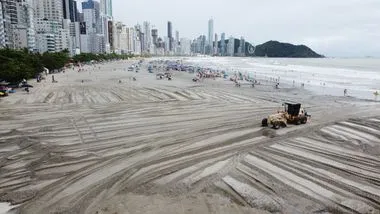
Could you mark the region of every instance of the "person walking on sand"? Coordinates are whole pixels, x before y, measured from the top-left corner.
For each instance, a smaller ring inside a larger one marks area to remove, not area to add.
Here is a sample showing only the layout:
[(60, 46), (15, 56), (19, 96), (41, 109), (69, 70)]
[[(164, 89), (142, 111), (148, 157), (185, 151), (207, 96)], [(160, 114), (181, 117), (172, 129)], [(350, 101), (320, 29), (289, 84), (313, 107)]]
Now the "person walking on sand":
[(52, 75), (52, 83), (56, 82), (55, 81), (54, 75)]
[(346, 90), (348, 89), (344, 89), (344, 96), (347, 96), (348, 91)]

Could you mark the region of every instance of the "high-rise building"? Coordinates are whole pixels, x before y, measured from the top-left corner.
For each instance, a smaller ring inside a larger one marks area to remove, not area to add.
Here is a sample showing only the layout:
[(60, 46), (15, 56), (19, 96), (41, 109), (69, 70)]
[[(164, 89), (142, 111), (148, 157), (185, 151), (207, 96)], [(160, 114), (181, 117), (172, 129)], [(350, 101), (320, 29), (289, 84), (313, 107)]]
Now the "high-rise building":
[(36, 33), (36, 45), (37, 51), (42, 53), (45, 52), (57, 52), (62, 51), (69, 48), (69, 30), (62, 28), (62, 23), (53, 20), (49, 20), (45, 18), (38, 18), (35, 23), (36, 23), (35, 27)]
[(231, 36), (229, 39), (229, 41), (227, 45), (227, 55), (230, 56), (234, 56), (235, 52), (235, 39)]
[(157, 40), (157, 46), (156, 53), (154, 54), (161, 56), (165, 55), (165, 43), (164, 41), (160, 36)]
[(63, 29), (64, 29), (69, 32), (69, 45), (68, 49), (70, 53), (70, 55), (74, 55), (80, 52), (80, 42), (79, 23), (80, 19), (79, 14), (77, 7), (77, 2), (74, 0), (62, 0), (63, 14)]
[(177, 43), (180, 43), (179, 32), (180, 31), (176, 31), (176, 35), (175, 40)]
[(36, 18), (36, 49), (40, 52), (56, 52), (68, 49), (72, 56), (76, 53), (80, 46), (79, 23), (79, 15), (77, 7), (77, 2), (74, 0), (33, 0), (34, 10), (34, 14)]
[(48, 20), (61, 22), (64, 18), (63, 11), (64, 13), (63, 2), (62, 0), (35, 0), (33, 1), (34, 5), (34, 10), (35, 14), (34, 14), (36, 18), (41, 18), (48, 19)]
[(209, 48), (213, 47), (214, 31), (214, 22), (212, 18), (208, 21), (208, 45), (211, 47)]
[(63, 14), (63, 19), (68, 19), (72, 22), (78, 22), (79, 19), (78, 16), (77, 2), (74, 0), (62, 0)]
[(221, 43), (220, 54), (221, 56), (225, 56), (226, 54), (226, 44), (225, 37), (225, 33), (222, 33), (221, 36)]
[(176, 31), (174, 46), (174, 51), (176, 54), (180, 54), (181, 52), (180, 42), (179, 31)]
[(113, 42), (113, 25), (114, 21), (112, 20), (108, 20), (107, 24), (108, 32), (107, 30), (108, 34), (108, 37), (106, 41), (107, 47), (106, 45), (107, 50), (106, 48), (107, 53), (112, 52), (110, 51), (114, 49)]
[(164, 37), (164, 40), (165, 48), (164, 48), (167, 55), (171, 50), (170, 49), (170, 42), (171, 44), (170, 39), (169, 37)]
[(245, 39), (242, 37), (241, 36), (239, 47), (239, 52), (238, 50), (239, 56), (245, 56), (246, 46)]
[(112, 1), (110, 0), (100, 0), (99, 8), (100, 12), (100, 20), (98, 24), (100, 27), (100, 34), (103, 34), (105, 38), (106, 53), (111, 51), (111, 45), (113, 41), (111, 41), (108, 29), (113, 29), (113, 26), (108, 26), (109, 22), (109, 21), (113, 21), (112, 12)]
[(4, 23), (5, 22), (3, 12), (3, 5), (1, 1), (0, 2), (0, 48), (5, 48), (6, 46), (6, 37)]
[(0, 37), (0, 47), (6, 47), (16, 49), (28, 48), (31, 51), (33, 51), (35, 47), (34, 19), (32, 6), (29, 2), (16, 0), (9, 0), (5, 1), (1, 1), (0, 7), (1, 12)]
[(113, 29), (114, 34), (113, 39), (114, 37), (114, 45), (115, 53), (120, 54), (128, 53), (128, 39), (127, 28), (124, 24), (120, 22), (116, 22), (114, 25), (114, 31)]
[(106, 10), (105, 14), (110, 18), (113, 19), (113, 11), (112, 0), (105, 0), (105, 12)]
[(214, 45), (213, 54), (216, 55), (218, 54), (218, 36), (215, 32), (215, 36)]
[(78, 21), (80, 22), (84, 22), (84, 16), (83, 12), (79, 13), (78, 14)]
[(128, 53), (135, 53), (135, 43), (136, 37), (134, 28), (129, 28), (125, 29), (127, 30), (127, 45)]
[(195, 39), (191, 45), (191, 52), (195, 53), (196, 54), (206, 54), (207, 50), (208, 46), (209, 48), (207, 37), (204, 35), (202, 35)]
[(165, 50), (170, 51), (174, 50), (173, 49), (173, 39), (172, 28), (172, 24), (169, 20), (168, 22), (168, 26), (167, 27), (168, 33), (167, 35), (168, 41), (166, 41), (164, 42), (169, 44), (167, 44), (168, 46), (169, 47)]
[(143, 52), (148, 54), (151, 53), (152, 49), (152, 42), (151, 27), (149, 22), (145, 21), (143, 24), (144, 41), (144, 43), (143, 48), (144, 46)]
[(191, 40), (185, 38), (181, 38), (180, 41), (180, 54), (184, 56), (188, 56), (191, 55)]
[(101, 15), (102, 14), (106, 14), (106, 0), (100, 0), (99, 3), (99, 7)]
[(144, 42), (144, 35), (143, 30), (140, 24), (136, 24), (138, 25), (135, 25), (135, 35), (136, 33), (135, 42), (135, 53), (138, 55), (143, 53), (144, 46), (143, 48)]
[(151, 31), (153, 41), (152, 41), (154, 46), (156, 46), (157, 48), (158, 43), (157, 38), (158, 40), (158, 30), (156, 29), (152, 29), (152, 33)]
[(84, 22), (86, 22), (86, 30), (87, 34), (91, 34), (91, 33), (95, 34), (101, 31), (100, 30), (100, 29), (97, 23), (98, 23), (100, 14), (99, 5), (99, 3), (95, 1), (91, 0), (89, 0), (85, 2), (82, 2), (82, 7)]
[(81, 52), (103, 53), (106, 52), (106, 38), (103, 32), (107, 29), (102, 29), (102, 23), (100, 17), (100, 6), (99, 2), (92, 0), (88, 0), (82, 3), (82, 10), (84, 19), (82, 23), (82, 27), (85, 27), (84, 34), (82, 29), (81, 38)]
[(202, 54), (206, 54), (206, 46), (208, 46), (207, 43), (207, 39), (205, 35), (202, 35), (200, 38), (200, 53)]
[(134, 44), (135, 50), (134, 50), (136, 55), (140, 55), (141, 53), (141, 40), (140, 42), (141, 36), (141, 27), (140, 25), (136, 25), (135, 28), (135, 33)]
[(78, 22), (71, 22), (71, 20), (69, 19), (64, 19), (63, 22), (63, 29), (64, 29), (69, 32), (69, 42), (68, 49), (71, 55), (79, 54), (80, 52), (80, 26), (79, 28), (80, 23)]

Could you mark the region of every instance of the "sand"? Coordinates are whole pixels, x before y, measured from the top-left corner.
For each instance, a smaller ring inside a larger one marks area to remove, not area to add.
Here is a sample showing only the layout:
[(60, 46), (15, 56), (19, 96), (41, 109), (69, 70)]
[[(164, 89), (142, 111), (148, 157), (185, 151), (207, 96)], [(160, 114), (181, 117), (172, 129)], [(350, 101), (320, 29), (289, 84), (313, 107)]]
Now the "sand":
[[(233, 83), (222, 79), (207, 79), (199, 83), (192, 83), (193, 74), (174, 72), (174, 80), (156, 80), (155, 74), (149, 74), (145, 63), (140, 73), (128, 72), (126, 68), (135, 61), (119, 61), (93, 67), (86, 65), (84, 73), (69, 69), (64, 73), (54, 75), (58, 83), (51, 83), (51, 76), (45, 81), (30, 84), (35, 86), (28, 95), (22, 91), (0, 100), (0, 201), (17, 205), (11, 212), (18, 213), (111, 213), (314, 213), (332, 213), (340, 211), (350, 213), (380, 213), (380, 107), (378, 103), (353, 98), (315, 95), (305, 89), (283, 88), (276, 90), (265, 84), (252, 88), (246, 85), (236, 89)], [(283, 101), (301, 102), (313, 116), (309, 124), (276, 130), (260, 127), (262, 118), (280, 109)]]

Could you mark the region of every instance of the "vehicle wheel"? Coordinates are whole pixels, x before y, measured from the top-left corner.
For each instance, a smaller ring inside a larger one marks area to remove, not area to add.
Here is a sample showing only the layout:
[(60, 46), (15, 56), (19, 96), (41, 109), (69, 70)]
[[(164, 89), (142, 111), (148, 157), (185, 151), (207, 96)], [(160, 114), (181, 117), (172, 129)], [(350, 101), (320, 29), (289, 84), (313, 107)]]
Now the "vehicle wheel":
[(280, 124), (276, 122), (273, 124), (273, 129), (279, 129), (280, 128)]
[(301, 123), (301, 119), (297, 119), (295, 123), (296, 125), (300, 125)]
[(306, 124), (307, 122), (307, 117), (303, 117), (301, 120), (301, 124)]
[(268, 125), (268, 119), (266, 118), (265, 117), (262, 121), (262, 125), (263, 127), (267, 127)]

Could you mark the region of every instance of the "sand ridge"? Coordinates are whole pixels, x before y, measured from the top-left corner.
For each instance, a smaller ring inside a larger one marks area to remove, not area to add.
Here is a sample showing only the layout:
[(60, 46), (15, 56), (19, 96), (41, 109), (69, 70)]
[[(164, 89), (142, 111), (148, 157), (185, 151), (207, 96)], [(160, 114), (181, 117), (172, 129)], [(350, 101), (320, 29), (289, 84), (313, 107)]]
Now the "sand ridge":
[[(21, 205), (15, 209), (19, 213), (169, 213), (168, 206), (173, 213), (262, 213), (277, 212), (284, 213), (329, 212), (335, 209), (355, 213), (379, 213), (380, 207), (380, 111), (377, 104), (354, 99), (314, 95), (302, 89), (274, 89), (270, 85), (236, 88), (232, 82), (219, 79), (193, 83), (191, 74), (175, 72), (173, 81), (158, 80), (143, 67), (139, 73), (127, 72), (126, 68), (133, 62), (125, 61), (85, 67), (85, 72), (69, 70), (61, 74), (55, 74), (56, 84), (47, 81), (35, 86), (29, 95), (21, 92), (0, 101), (0, 149), (0, 200)], [(277, 131), (260, 127), (261, 119), (280, 108), (283, 101), (297, 101), (303, 103), (312, 115), (312, 121), (304, 126), (295, 126)]]

